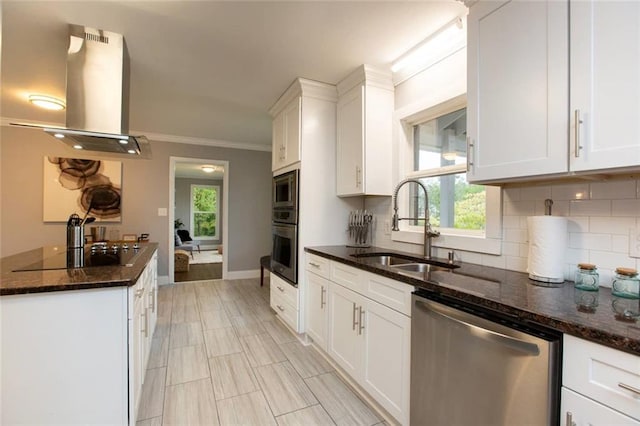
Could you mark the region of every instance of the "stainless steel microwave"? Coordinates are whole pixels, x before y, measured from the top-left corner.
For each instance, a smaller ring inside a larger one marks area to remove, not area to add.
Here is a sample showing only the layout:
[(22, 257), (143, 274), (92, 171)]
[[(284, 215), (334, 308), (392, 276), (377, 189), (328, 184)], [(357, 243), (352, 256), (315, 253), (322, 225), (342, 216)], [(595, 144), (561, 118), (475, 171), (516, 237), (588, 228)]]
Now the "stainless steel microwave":
[(294, 170), (284, 174), (273, 177), (273, 194), (272, 201), (274, 210), (286, 209), (298, 211), (298, 170)]

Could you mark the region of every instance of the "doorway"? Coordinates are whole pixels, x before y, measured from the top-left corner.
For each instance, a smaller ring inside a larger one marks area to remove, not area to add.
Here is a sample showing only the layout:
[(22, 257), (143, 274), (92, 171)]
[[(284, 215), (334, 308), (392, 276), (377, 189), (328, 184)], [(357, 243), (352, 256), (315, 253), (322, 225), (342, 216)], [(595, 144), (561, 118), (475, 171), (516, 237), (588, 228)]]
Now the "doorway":
[(170, 157), (170, 172), (169, 217), (169, 277), (172, 282), (195, 281), (227, 278), (228, 273), (228, 208), (229, 166), (228, 161), (200, 158)]

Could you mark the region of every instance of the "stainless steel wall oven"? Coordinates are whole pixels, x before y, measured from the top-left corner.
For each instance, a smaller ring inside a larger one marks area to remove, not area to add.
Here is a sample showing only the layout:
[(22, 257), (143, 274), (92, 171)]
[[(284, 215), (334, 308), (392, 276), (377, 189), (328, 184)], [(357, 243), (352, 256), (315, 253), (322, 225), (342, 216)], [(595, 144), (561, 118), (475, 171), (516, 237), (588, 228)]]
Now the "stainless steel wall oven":
[(298, 237), (297, 227), (298, 217), (298, 169), (284, 174), (273, 177), (272, 237), (271, 269), (275, 273), (289, 282), (293, 285), (297, 285)]

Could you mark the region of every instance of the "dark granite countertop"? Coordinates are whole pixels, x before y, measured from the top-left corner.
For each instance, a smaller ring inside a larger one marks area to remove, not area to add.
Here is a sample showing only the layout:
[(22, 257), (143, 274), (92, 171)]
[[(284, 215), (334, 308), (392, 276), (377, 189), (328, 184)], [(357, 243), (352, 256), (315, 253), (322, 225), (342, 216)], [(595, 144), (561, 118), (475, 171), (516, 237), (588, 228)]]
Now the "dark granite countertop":
[[(558, 287), (548, 287), (537, 285), (524, 273), (465, 263), (459, 263), (460, 267), (450, 271), (433, 271), (415, 275), (402, 274), (392, 268), (373, 263), (365, 257), (353, 257), (354, 254), (381, 252), (419, 257), (414, 254), (377, 247), (362, 249), (349, 248), (345, 246), (305, 247), (307, 252), (418, 287), (509, 314), (514, 315), (521, 319), (541, 324), (559, 331), (640, 356), (640, 321), (624, 320), (612, 310), (619, 302), (628, 303), (629, 299), (620, 300), (612, 295), (610, 289), (601, 287), (598, 292), (586, 292), (575, 289), (572, 282), (566, 282)], [(595, 299), (597, 307), (588, 307), (591, 303), (584, 300)], [(636, 308), (640, 302), (636, 300)]]
[(66, 251), (65, 246), (49, 246), (6, 257), (0, 260), (0, 296), (84, 289), (125, 286), (131, 286), (136, 282), (157, 248), (158, 243), (143, 243), (139, 253), (133, 261), (132, 266), (98, 266), (78, 268), (46, 270), (22, 271), (15, 271), (32, 264), (57, 256)]

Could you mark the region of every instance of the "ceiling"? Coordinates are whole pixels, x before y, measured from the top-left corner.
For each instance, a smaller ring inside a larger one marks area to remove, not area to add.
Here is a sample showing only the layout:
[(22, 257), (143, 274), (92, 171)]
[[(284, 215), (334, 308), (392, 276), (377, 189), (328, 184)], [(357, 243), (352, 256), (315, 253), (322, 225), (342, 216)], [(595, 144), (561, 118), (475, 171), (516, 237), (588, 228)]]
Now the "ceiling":
[(32, 106), (25, 100), (28, 93), (48, 94), (64, 99), (68, 22), (124, 34), (131, 60), (130, 101), (130, 128), (132, 132), (156, 135), (155, 139), (176, 140), (175, 135), (188, 140), (232, 144), (245, 148), (270, 150), (271, 141), (271, 118), (267, 111), (297, 76), (335, 84), (361, 64), (389, 67), (393, 60), (465, 10), (463, 3), (453, 0), (431, 1), (280, 2), (200, 1), (69, 1), (2, 1), (2, 110), (2, 118), (53, 124), (64, 125), (64, 112), (49, 112)]

